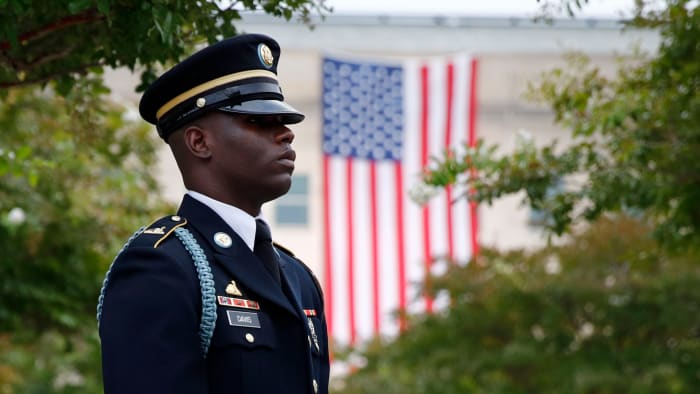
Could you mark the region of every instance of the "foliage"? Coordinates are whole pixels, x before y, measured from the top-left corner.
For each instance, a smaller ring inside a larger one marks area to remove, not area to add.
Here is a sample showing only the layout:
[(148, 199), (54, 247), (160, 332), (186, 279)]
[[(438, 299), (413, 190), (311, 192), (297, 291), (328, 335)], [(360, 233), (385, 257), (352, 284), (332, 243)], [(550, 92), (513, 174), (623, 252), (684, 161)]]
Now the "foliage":
[[(514, 152), (499, 156), (497, 147), (480, 144), (461, 157), (449, 151), (424, 177), (431, 188), (467, 181), (474, 191), (468, 198), (488, 203), (504, 195), (523, 191), (527, 205), (550, 213), (545, 225), (556, 234), (568, 233), (567, 243), (531, 252), (486, 250), (467, 266), (452, 266), (446, 275), (426, 283), (433, 295), (449, 293), (451, 304), (438, 314), (413, 316), (408, 329), (392, 342), (377, 341), (346, 359), (360, 367), (335, 382), (337, 393), (693, 393), (700, 383), (700, 264), (700, 218), (696, 202), (700, 196), (700, 164), (694, 158), (699, 152), (700, 92), (700, 8), (697, 1), (669, 0), (651, 9), (648, 1), (640, 0), (627, 28), (655, 28), (663, 39), (657, 53), (623, 58), (616, 77), (605, 76), (582, 55), (571, 54), (568, 66), (546, 73), (541, 84), (532, 87), (531, 95), (552, 106), (557, 123), (571, 130), (571, 143), (565, 147), (555, 142), (539, 147), (525, 138)], [(545, 1), (571, 14), (587, 0)], [(562, 193), (550, 192), (563, 180), (567, 187)], [(472, 168), (479, 170), (476, 177), (466, 178)], [(571, 226), (582, 219), (591, 226)]]
[[(552, 214), (548, 228), (558, 234), (565, 233), (573, 222), (593, 220), (605, 212), (626, 211), (641, 215), (654, 226), (656, 235), (666, 247), (688, 248), (700, 245), (700, 211), (696, 208), (700, 195), (700, 161), (695, 159), (700, 151), (700, 48), (697, 38), (700, 34), (700, 8), (695, 1), (669, 0), (664, 9), (648, 9), (642, 4), (627, 28), (657, 28), (663, 39), (657, 54), (647, 58), (636, 56), (622, 63), (615, 78), (606, 77), (582, 55), (571, 55), (568, 66), (546, 73), (541, 84), (532, 88), (531, 95), (552, 106), (557, 122), (571, 131), (572, 144), (563, 147), (554, 142), (540, 148), (527, 142), (510, 154), (498, 157), (495, 148), (480, 145), (463, 156), (448, 155), (436, 161), (434, 168), (426, 174), (425, 180), (429, 185), (441, 187), (458, 181), (459, 175), (473, 166), (479, 170), (478, 176), (469, 181), (475, 189), (473, 199), (489, 202), (506, 194), (525, 191), (525, 204)], [(553, 194), (547, 192), (563, 179), (567, 186), (565, 192)]]
[(323, 0), (237, 0), (232, 2), (163, 0), (144, 1), (122, 0), (64, 0), (60, 1), (0, 0), (0, 130), (0, 249), (0, 385), (0, 394), (101, 392), (99, 349), (94, 316), (97, 297), (108, 264), (132, 231), (174, 208), (163, 203), (152, 171), (156, 160), (156, 147), (161, 146), (152, 129), (134, 121), (138, 116), (108, 102), (101, 78), (104, 67), (124, 67), (142, 72), (140, 91), (153, 80), (158, 67), (180, 59), (196, 45), (236, 34), (234, 23), (245, 12), (260, 11), (289, 20), (295, 15), (308, 24), (312, 13), (330, 11)]
[[(14, 132), (0, 134), (0, 144), (6, 157), (11, 157), (15, 147), (20, 146), (24, 153), (10, 160), (24, 171), (3, 174), (0, 186), (0, 211), (4, 217), (0, 230), (0, 243), (3, 253), (0, 275), (3, 279), (0, 295), (0, 330), (40, 328), (54, 325), (72, 327), (77, 323), (81, 314), (94, 308), (97, 281), (103, 274), (110, 253), (119, 247), (114, 242), (122, 240), (158, 206), (157, 197), (148, 192), (158, 190), (152, 174), (155, 157), (155, 138), (150, 128), (125, 119), (122, 112), (100, 100), (94, 100), (91, 81), (82, 81), (75, 91), (66, 98), (51, 97), (49, 93), (32, 90), (13, 90), (0, 106), (0, 128)], [(23, 217), (11, 219), (8, 215), (11, 210), (21, 210)]]
[(145, 68), (142, 75), (142, 89), (155, 78), (155, 65), (178, 60), (195, 44), (203, 38), (210, 42), (237, 34), (234, 22), (241, 18), (241, 12), (259, 10), (289, 20), (296, 14), (302, 21), (309, 23), (311, 13), (330, 11), (323, 0), (265, 0), (207, 1), (157, 0), (145, 1), (123, 0), (64, 0), (58, 1), (0, 0), (0, 88), (51, 81), (55, 81), (60, 92), (66, 93), (77, 79), (88, 71), (101, 70), (103, 66), (136, 68), (139, 64)]
[(54, 330), (36, 331), (32, 330), (0, 334), (0, 394), (27, 394), (40, 393), (69, 394), (102, 393), (102, 386), (100, 365), (95, 361), (100, 359), (99, 339), (93, 325), (86, 325), (70, 335)]
[(650, 237), (650, 229), (633, 220), (603, 218), (587, 231), (573, 236), (570, 243), (529, 253), (514, 251), (505, 254), (486, 250), (478, 260), (466, 266), (453, 266), (446, 275), (435, 280), (432, 292), (448, 291), (453, 302), (447, 310), (430, 316), (421, 316), (412, 322), (410, 328), (390, 344), (375, 343), (364, 354), (366, 366), (336, 383), (338, 393), (556, 393), (694, 393), (700, 382), (700, 273), (698, 255), (668, 256)]
[[(157, 194), (158, 187), (153, 176), (157, 138), (151, 128), (129, 119), (125, 112), (95, 95), (104, 88), (95, 80), (81, 80), (67, 97), (56, 97), (46, 90), (14, 88), (0, 104), (0, 147), (5, 165), (0, 173), (0, 248), (3, 252), (0, 258), (0, 343), (14, 346), (0, 357), (0, 391), (7, 376), (15, 376), (17, 381), (35, 385), (48, 379), (52, 364), (71, 354), (47, 354), (33, 351), (44, 339), (67, 349), (77, 345), (90, 348), (97, 341), (85, 342), (95, 329), (94, 312), (101, 281), (114, 253), (135, 229), (151, 220), (156, 212), (169, 212), (174, 208), (164, 206)], [(46, 368), (33, 367), (27, 358), (46, 358)], [(94, 374), (99, 366), (93, 359), (83, 362)], [(25, 388), (28, 392), (53, 392)]]
[(589, 0), (536, 0), (540, 7), (540, 10), (536, 19), (550, 22), (554, 15), (566, 14), (570, 17), (575, 17), (577, 12), (582, 9), (585, 5), (589, 3)]

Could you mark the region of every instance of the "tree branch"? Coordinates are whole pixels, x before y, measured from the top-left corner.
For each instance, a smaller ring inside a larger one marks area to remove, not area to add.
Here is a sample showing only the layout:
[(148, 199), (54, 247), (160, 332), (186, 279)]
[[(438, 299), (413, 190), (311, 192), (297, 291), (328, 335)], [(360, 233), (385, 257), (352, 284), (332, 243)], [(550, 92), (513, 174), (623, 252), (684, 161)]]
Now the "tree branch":
[(13, 64), (15, 70), (20, 71), (29, 71), (34, 68), (43, 65), (52, 61), (66, 57), (69, 54), (76, 48), (75, 45), (71, 45), (64, 48), (59, 51), (51, 53), (46, 54), (43, 56), (39, 57), (32, 61), (26, 62), (8, 57), (9, 56), (4, 56), (9, 62)]
[[(19, 42), (32, 41), (47, 35), (58, 30), (75, 25), (102, 20), (106, 18), (106, 16), (98, 13), (95, 9), (89, 9), (82, 13), (65, 17), (55, 22), (36, 30), (24, 33), (19, 36)], [(11, 44), (9, 41), (0, 42), (0, 50), (5, 51), (10, 48)]]

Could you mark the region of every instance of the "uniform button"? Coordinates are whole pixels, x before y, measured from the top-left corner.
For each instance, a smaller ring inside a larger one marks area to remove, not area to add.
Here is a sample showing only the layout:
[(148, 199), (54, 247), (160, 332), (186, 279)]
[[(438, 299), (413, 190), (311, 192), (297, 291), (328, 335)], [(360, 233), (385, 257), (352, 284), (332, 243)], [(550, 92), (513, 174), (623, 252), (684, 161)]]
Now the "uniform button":
[(319, 392), (318, 391), (318, 384), (316, 380), (315, 379), (312, 381), (314, 392), (315, 393)]
[(245, 336), (246, 341), (250, 343), (253, 343), (255, 339), (252, 333), (246, 333)]
[(174, 221), (178, 222), (181, 221), (181, 217), (176, 215), (175, 216), (171, 216), (171, 220)]

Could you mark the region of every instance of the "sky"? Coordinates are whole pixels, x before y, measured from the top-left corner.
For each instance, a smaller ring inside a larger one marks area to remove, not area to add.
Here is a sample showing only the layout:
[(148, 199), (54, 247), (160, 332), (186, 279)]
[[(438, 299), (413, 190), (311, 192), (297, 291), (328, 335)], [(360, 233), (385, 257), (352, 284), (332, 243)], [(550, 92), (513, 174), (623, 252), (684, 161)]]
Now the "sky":
[[(538, 9), (539, 3), (535, 0), (327, 0), (327, 4), (334, 7), (334, 13), (353, 13), (415, 15), (489, 16), (513, 17), (532, 17)], [(634, 5), (634, 0), (589, 0), (589, 4), (585, 6), (580, 17), (593, 17), (618, 18), (623, 11), (627, 16)]]

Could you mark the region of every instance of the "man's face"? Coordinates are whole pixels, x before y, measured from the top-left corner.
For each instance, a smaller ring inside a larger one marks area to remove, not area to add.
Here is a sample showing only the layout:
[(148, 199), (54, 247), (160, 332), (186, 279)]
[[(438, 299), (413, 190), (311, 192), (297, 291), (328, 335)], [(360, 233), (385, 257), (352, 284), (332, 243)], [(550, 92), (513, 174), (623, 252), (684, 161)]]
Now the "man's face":
[(229, 202), (243, 209), (259, 206), (284, 194), (290, 189), (296, 154), (290, 145), (294, 139), (294, 133), (279, 121), (279, 117), (272, 115), (250, 115), (221, 113), (215, 112), (210, 115), (209, 123), (210, 147), (212, 154), (210, 166), (212, 180), (223, 195), (228, 196)]

